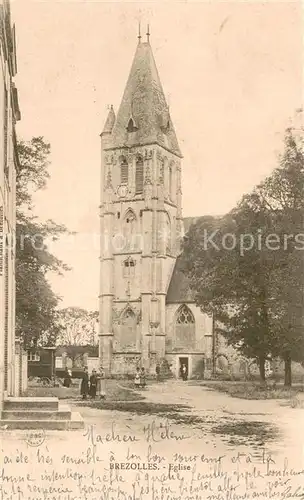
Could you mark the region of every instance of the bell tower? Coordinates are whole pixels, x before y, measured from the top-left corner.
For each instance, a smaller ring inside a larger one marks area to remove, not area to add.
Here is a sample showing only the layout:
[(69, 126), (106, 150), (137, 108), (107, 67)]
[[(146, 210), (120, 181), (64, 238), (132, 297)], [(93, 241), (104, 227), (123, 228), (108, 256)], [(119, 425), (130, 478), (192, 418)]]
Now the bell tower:
[(144, 366), (147, 371), (154, 370), (155, 363), (165, 355), (166, 316), (165, 311), (166, 296), (175, 261), (180, 251), (180, 241), (182, 225), (181, 202), (181, 154), (155, 63), (150, 43), (150, 33), (148, 28), (146, 41), (142, 41), (140, 32), (134, 58), (120, 106), (116, 115), (111, 105), (101, 137), (101, 154), (100, 257), (101, 266), (100, 279), (100, 314), (99, 353), (100, 361), (107, 374), (134, 373), (135, 366)]

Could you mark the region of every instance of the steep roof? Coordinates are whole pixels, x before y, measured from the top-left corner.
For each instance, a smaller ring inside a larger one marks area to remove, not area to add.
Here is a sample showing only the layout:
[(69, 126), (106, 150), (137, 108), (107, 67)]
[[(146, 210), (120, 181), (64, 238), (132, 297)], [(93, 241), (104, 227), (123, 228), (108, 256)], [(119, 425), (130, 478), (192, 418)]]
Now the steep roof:
[(111, 147), (118, 147), (149, 144), (156, 143), (164, 147), (175, 154), (181, 157), (181, 154), (176, 136), (156, 66), (151, 47), (149, 42), (143, 42), (139, 41), (133, 61), (130, 73), (112, 132)]
[[(166, 303), (175, 303), (194, 302), (194, 292), (190, 288), (190, 282), (187, 276), (183, 271), (182, 256), (179, 256), (176, 260), (174, 269), (172, 275), (167, 294), (166, 299)], [(184, 228), (185, 235), (187, 233), (191, 225), (195, 223), (201, 217), (189, 217), (183, 218)]]
[[(176, 259), (175, 267), (173, 271), (166, 298), (166, 303), (177, 303), (194, 302), (194, 291), (190, 287), (190, 281), (187, 276), (183, 270), (182, 255)], [(183, 218), (184, 229), (185, 235), (190, 230), (190, 226), (194, 224), (200, 220), (207, 219), (211, 218), (220, 220), (222, 218), (219, 216), (199, 216), (195, 217), (189, 217)]]
[(167, 294), (166, 299), (167, 304), (173, 303), (177, 303), (194, 302), (194, 292), (190, 289), (189, 280), (187, 276), (183, 271), (182, 258), (180, 255), (176, 260), (174, 269), (172, 275)]

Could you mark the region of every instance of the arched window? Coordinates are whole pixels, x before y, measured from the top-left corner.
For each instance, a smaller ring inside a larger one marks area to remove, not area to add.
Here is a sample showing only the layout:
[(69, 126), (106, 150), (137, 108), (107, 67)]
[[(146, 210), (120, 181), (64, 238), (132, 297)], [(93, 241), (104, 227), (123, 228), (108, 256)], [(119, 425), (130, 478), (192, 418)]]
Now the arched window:
[(128, 176), (129, 172), (128, 165), (127, 161), (125, 157), (121, 157), (120, 160), (120, 182), (125, 185), (128, 184)]
[(143, 185), (144, 175), (143, 169), (144, 171), (143, 165), (143, 161), (142, 157), (138, 156), (136, 161), (136, 165), (135, 184), (135, 194), (141, 194), (143, 191)]
[(186, 305), (182, 305), (178, 311), (176, 320), (177, 324), (194, 324), (195, 322), (193, 314), (190, 309)]
[(138, 244), (137, 239), (139, 235), (138, 236), (137, 225), (137, 221), (136, 217), (134, 213), (130, 208), (126, 213), (123, 222), (123, 229), (125, 240), (125, 250), (127, 250), (136, 249)]
[(120, 344), (122, 349), (135, 349), (136, 345), (137, 318), (133, 310), (129, 306), (123, 313), (121, 318), (120, 325)]
[(133, 277), (135, 273), (135, 261), (131, 258), (133, 257), (128, 257), (123, 263), (123, 273), (125, 278)]
[(178, 310), (176, 314), (175, 329), (175, 348), (188, 350), (195, 348), (195, 321), (193, 313), (187, 305), (183, 304)]

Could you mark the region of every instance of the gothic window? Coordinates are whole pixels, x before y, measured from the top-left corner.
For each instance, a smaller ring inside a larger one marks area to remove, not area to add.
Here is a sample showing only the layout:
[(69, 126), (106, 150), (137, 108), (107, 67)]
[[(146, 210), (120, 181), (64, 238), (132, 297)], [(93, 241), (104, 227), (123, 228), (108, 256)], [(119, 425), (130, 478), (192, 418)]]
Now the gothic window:
[(122, 349), (134, 349), (136, 346), (136, 339), (137, 321), (136, 316), (132, 309), (129, 306), (124, 312), (121, 318), (120, 325), (120, 344)]
[(178, 310), (176, 315), (175, 328), (175, 348), (179, 349), (190, 350), (195, 349), (195, 320), (193, 314), (187, 305), (183, 304)]
[(142, 157), (138, 157), (136, 161), (136, 165), (135, 184), (135, 194), (142, 194), (143, 190), (143, 182), (144, 174), (143, 161)]
[(121, 157), (120, 160), (120, 182), (125, 185), (128, 184), (128, 174), (129, 174), (128, 170), (128, 165), (127, 161), (125, 157)]
[(133, 249), (137, 248), (137, 239), (139, 235), (138, 236), (137, 225), (137, 221), (136, 217), (134, 213), (130, 208), (126, 213), (125, 215), (123, 224), (125, 241), (125, 249)]
[(184, 305), (179, 309), (176, 322), (179, 324), (192, 324), (196, 321), (194, 321), (194, 317), (190, 309), (185, 305)]
[(134, 276), (135, 272), (135, 261), (130, 257), (128, 257), (123, 263), (123, 269), (124, 277), (126, 277), (126, 278)]
[(133, 211), (131, 209), (129, 210), (128, 210), (125, 216), (125, 222), (128, 226), (129, 228), (133, 228), (135, 225), (136, 221), (136, 217)]

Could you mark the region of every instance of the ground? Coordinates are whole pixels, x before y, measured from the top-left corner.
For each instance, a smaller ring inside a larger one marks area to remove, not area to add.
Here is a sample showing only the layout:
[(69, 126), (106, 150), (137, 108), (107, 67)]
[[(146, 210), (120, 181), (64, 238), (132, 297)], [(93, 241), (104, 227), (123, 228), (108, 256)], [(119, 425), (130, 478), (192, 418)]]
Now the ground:
[[(86, 422), (85, 431), (51, 432), (41, 436), (42, 443), (34, 447), (30, 435), (24, 431), (9, 433), (1, 431), (4, 468), (2, 472), (2, 499), (26, 499), (91, 500), (176, 500), (232, 500), (257, 498), (304, 499), (303, 424), (304, 411), (300, 406), (292, 407), (289, 400), (247, 400), (233, 397), (204, 385), (171, 380), (160, 384), (154, 383), (132, 400), (122, 401), (109, 398), (105, 402), (85, 403), (75, 399), (72, 403), (76, 410), (81, 412)], [(15, 496), (8, 496), (14, 487)], [(133, 391), (129, 385), (128, 392)]]

